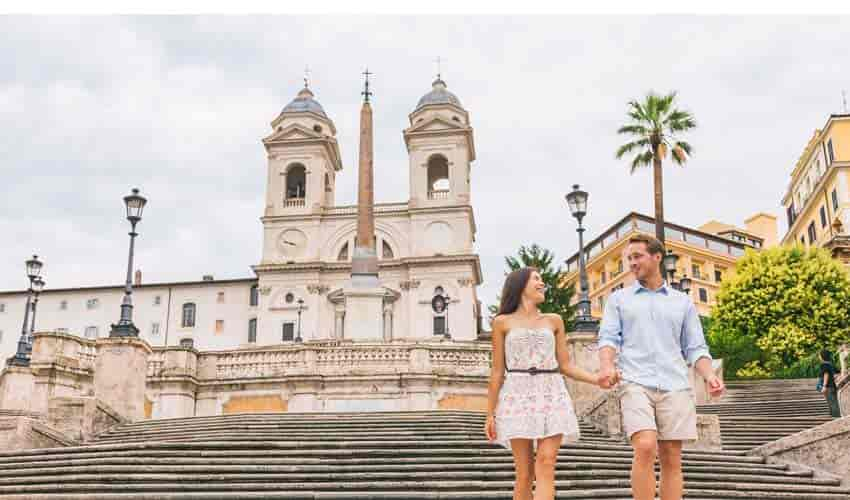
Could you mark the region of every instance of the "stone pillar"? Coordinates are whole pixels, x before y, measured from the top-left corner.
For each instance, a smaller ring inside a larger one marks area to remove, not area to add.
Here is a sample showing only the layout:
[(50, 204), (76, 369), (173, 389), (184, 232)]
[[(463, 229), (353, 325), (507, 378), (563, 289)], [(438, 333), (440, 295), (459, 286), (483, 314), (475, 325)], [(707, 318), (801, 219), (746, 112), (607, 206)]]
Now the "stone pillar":
[(354, 341), (381, 341), (383, 337), (383, 298), (385, 294), (385, 289), (378, 287), (365, 287), (351, 286), (345, 290), (345, 316), (344, 326), (345, 338)]
[(159, 375), (152, 380), (150, 385), (158, 387), (158, 404), (155, 418), (168, 418), (191, 417), (195, 415), (195, 405), (197, 386), (197, 364), (198, 352), (191, 348), (171, 348), (165, 351), (165, 357), (162, 370)]
[(34, 376), (34, 383), (30, 399), (30, 411), (47, 415), (50, 399), (56, 397), (68, 397), (91, 396), (91, 383), (96, 350), (93, 342), (71, 335), (55, 332), (36, 332), (30, 366)]
[(344, 325), (345, 309), (344, 304), (335, 304), (334, 315), (335, 319), (334, 326), (334, 340), (342, 340), (344, 337)]
[(34, 388), (34, 377), (32, 369), (28, 366), (27, 367), (8, 365), (0, 375), (0, 409), (7, 410), (12, 410), (31, 411), (31, 400)]
[[(572, 332), (567, 334), (567, 343), (570, 362), (590, 372), (597, 372), (599, 368), (599, 362), (597, 344), (597, 334), (590, 332)], [(597, 401), (606, 392), (597, 386), (577, 381), (570, 378), (566, 378), (567, 387), (574, 402), (576, 412), (579, 416), (585, 414), (593, 403)]]
[(147, 375), (147, 359), (152, 351), (148, 343), (136, 337), (101, 338), (97, 342), (97, 357), (94, 376), (94, 384), (95, 396), (115, 410), (119, 415), (131, 422), (142, 420), (145, 416), (144, 409)]
[(391, 303), (383, 304), (383, 340), (390, 343), (393, 339), (393, 306)]

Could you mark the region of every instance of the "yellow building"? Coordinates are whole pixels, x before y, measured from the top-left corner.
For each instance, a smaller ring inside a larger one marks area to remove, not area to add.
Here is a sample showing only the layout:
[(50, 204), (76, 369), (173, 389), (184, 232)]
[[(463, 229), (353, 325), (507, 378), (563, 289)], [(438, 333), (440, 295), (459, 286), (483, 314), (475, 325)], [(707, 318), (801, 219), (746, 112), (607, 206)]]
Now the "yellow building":
[[(750, 248), (756, 250), (777, 244), (777, 222), (775, 216), (764, 213), (758, 213), (746, 220), (746, 228), (742, 229), (715, 221), (710, 221), (696, 229), (665, 222), (665, 246), (679, 256), (674, 281), (686, 276), (692, 279), (691, 293), (701, 315), (709, 315), (711, 306), (715, 303), (717, 291), (722, 280), (734, 273), (736, 261)], [(630, 236), (636, 233), (656, 234), (654, 218), (633, 211), (589, 243), (585, 247), (588, 275), (589, 294), (593, 316), (601, 317), (606, 299), (613, 291), (633, 283), (634, 279), (624, 255)], [(566, 283), (578, 283), (578, 251), (567, 260)]]
[(815, 245), (829, 249), (835, 257), (850, 265), (850, 114), (832, 114), (823, 129), (816, 130), (794, 167), (786, 193), (782, 201), (786, 211), (788, 230), (782, 240), (782, 244), (800, 243), (804, 245)]

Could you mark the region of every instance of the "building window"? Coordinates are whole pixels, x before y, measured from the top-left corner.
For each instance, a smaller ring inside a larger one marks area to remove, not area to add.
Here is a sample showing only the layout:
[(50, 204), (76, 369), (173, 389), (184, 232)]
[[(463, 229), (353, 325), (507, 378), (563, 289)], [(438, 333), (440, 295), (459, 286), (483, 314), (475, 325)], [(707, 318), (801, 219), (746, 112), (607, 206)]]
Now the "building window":
[(306, 170), (304, 166), (299, 164), (296, 164), (289, 167), (286, 174), (286, 187), (285, 200), (298, 199), (302, 200), (305, 198), (306, 174)]
[(6, 304), (4, 303), (0, 303), (0, 313), (5, 313), (6, 311)]
[(222, 291), (221, 291), (217, 293), (217, 303), (219, 303), (220, 304), (225, 302), (225, 293)]
[(597, 300), (598, 302), (598, 307), (600, 310), (604, 310), (605, 304), (605, 297), (603, 296), (599, 296)]
[(700, 302), (705, 303), (709, 302), (708, 301), (708, 293), (706, 289), (704, 288), (699, 288), (698, 293)]
[(809, 225), (807, 231), (808, 231), (809, 243), (813, 245), (817, 238), (815, 224), (813, 220)]
[(291, 322), (284, 322), (282, 326), (282, 341), (286, 342), (290, 342), (294, 340), (294, 331), (295, 323)]
[(194, 348), (194, 344), (193, 339), (189, 338), (182, 338), (179, 343), (180, 347), (185, 348), (193, 349)]
[(805, 245), (805, 236), (801, 235), (800, 238), (800, 243), (803, 245)]
[(394, 259), (394, 252), (393, 252), (391, 247), (390, 246), (386, 241), (382, 241), (382, 257), (385, 259)]
[(793, 202), (786, 208), (786, 213), (788, 225), (789, 229), (794, 223), (795, 219), (794, 206)]
[(603, 270), (601, 273), (601, 283), (604, 285), (607, 281), (607, 276), (606, 271)]
[(820, 213), (820, 217), (822, 228), (825, 228), (827, 225), (827, 218), (825, 208), (824, 206), (821, 206), (819, 211)]
[(698, 264), (692, 264), (692, 277), (697, 279), (701, 279), (701, 274), (700, 265)]
[(96, 309), (99, 305), (99, 299), (95, 298), (93, 298), (87, 300), (86, 305), (87, 309), (92, 310), (92, 309)]
[(832, 199), (833, 209), (837, 211), (839, 206), (838, 198), (837, 189), (833, 189), (832, 193), (831, 194)]
[(98, 327), (96, 326), (89, 326), (85, 328), (84, 334), (85, 338), (92, 339), (96, 339), (98, 336)]
[(193, 303), (184, 303), (182, 309), (182, 327), (187, 328), (194, 327), (196, 320), (196, 305)]
[(288, 304), (290, 304), (294, 302), (294, 294), (290, 292), (288, 292), (285, 296), (285, 302)]
[(62, 300), (60, 303), (60, 310), (67, 310), (68, 303), (67, 300)]
[(446, 320), (445, 316), (433, 316), (433, 335), (445, 335), (446, 331)]
[(215, 323), (215, 334), (219, 334), (223, 333), (224, 329), (224, 320), (218, 319), (217, 319)]
[(160, 333), (160, 323), (158, 322), (153, 322), (151, 326), (151, 336), (158, 336)]
[(827, 143), (827, 151), (829, 163), (831, 165), (834, 160), (834, 155), (833, 144), (831, 139), (829, 139)]
[(341, 249), (338, 255), (337, 260), (340, 261), (344, 261), (348, 260), (349, 250), (349, 246), (348, 242), (346, 242)]
[(159, 306), (161, 303), (161, 296), (158, 295), (154, 297), (154, 306)]
[(258, 319), (254, 318), (249, 320), (248, 329), (248, 343), (256, 343), (257, 327), (257, 320)]
[(251, 306), (257, 306), (259, 301), (259, 290), (256, 284), (250, 287), (249, 304)]
[(622, 273), (624, 270), (624, 265), (622, 260), (619, 260), (617, 263), (617, 273), (618, 275)]
[(714, 273), (715, 277), (715, 281), (719, 283), (720, 282), (722, 281), (723, 275), (723, 269), (715, 269)]

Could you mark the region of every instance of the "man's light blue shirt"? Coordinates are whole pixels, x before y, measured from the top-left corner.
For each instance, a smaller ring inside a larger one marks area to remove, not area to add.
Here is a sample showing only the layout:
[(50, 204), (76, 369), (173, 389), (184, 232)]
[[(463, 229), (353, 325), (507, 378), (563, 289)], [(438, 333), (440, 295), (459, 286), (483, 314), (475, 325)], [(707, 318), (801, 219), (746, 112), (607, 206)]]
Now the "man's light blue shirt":
[(653, 291), (636, 282), (631, 286), (619, 290), (611, 295), (606, 305), (599, 333), (598, 347), (612, 346), (619, 354), (618, 364), (624, 380), (648, 387), (666, 391), (684, 390), (690, 387), (688, 367), (703, 357), (711, 358), (696, 308), (689, 296), (665, 285)]

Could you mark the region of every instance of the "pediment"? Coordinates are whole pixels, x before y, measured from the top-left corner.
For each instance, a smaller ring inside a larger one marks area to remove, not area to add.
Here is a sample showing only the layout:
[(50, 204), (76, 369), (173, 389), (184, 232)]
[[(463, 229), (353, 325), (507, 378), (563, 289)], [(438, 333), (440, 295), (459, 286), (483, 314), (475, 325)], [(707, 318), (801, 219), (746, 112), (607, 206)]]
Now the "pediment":
[(422, 123), (418, 123), (408, 129), (408, 132), (424, 132), (431, 131), (452, 130), (456, 130), (465, 128), (462, 124), (444, 119), (440, 117), (436, 117)]
[(292, 124), (278, 131), (277, 131), (270, 136), (264, 139), (264, 142), (272, 142), (298, 140), (311, 139), (320, 139), (324, 137), (318, 133), (298, 124)]

